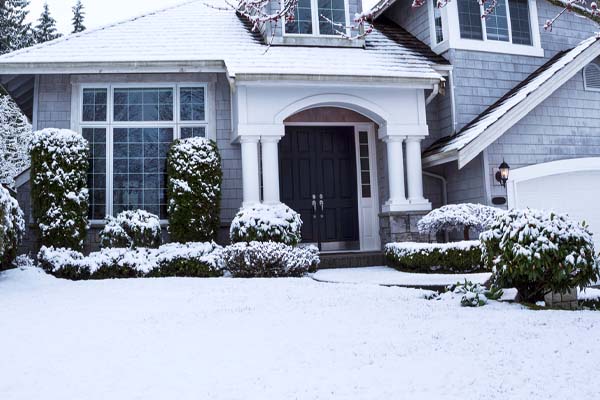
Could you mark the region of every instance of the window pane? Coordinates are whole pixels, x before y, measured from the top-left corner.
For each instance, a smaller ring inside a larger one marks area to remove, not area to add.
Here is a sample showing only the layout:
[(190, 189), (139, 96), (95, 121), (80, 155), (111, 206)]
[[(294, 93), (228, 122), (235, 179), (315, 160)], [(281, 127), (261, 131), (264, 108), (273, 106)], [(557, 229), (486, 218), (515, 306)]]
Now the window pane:
[(346, 24), (345, 5), (343, 0), (318, 0), (319, 31), (320, 35), (335, 35), (339, 32), (344, 32)]
[(82, 128), (82, 136), (89, 142), (90, 150), (90, 163), (88, 172), (89, 206), (88, 216), (90, 220), (103, 220), (106, 216), (106, 128)]
[(285, 28), (286, 33), (299, 34), (312, 34), (312, 19), (311, 0), (298, 0), (297, 8), (296, 8), (294, 16), (294, 20), (286, 23)]
[(114, 139), (113, 152), (113, 210), (115, 214), (124, 210), (141, 209), (159, 215), (161, 219), (166, 219), (166, 157), (173, 138), (173, 128), (115, 128), (113, 135)]
[(486, 17), (486, 31), (488, 40), (509, 41), (507, 12), (505, 0), (501, 0), (497, 2), (497, 3), (495, 8), (493, 12)]
[(83, 89), (83, 108), (82, 121), (88, 122), (101, 121), (106, 121), (107, 111), (107, 89)]
[(528, 2), (528, 0), (509, 0), (510, 17), (511, 21), (512, 39), (513, 43), (517, 44), (532, 45), (530, 21)]
[(457, 0), (459, 16), (460, 32), (461, 38), (483, 40), (480, 7), (477, 1), (473, 0)]
[(198, 88), (180, 88), (180, 117), (182, 121), (205, 121), (205, 91), (203, 87)]
[(433, 2), (433, 13), (435, 29), (436, 41), (436, 43), (440, 43), (444, 41), (443, 33), (442, 20), (441, 11), (439, 7), (438, 6), (438, 0), (432, 0)]
[(169, 88), (165, 89), (161, 88), (151, 89), (115, 89), (114, 94), (114, 120), (118, 122), (139, 121), (173, 121), (173, 89)]
[(370, 198), (371, 196), (370, 164), (369, 159), (369, 149), (368, 132), (362, 130), (359, 134), (359, 149), (361, 177), (362, 191), (362, 198)]
[(182, 127), (180, 136), (183, 139), (194, 137), (206, 137), (206, 128), (204, 127)]

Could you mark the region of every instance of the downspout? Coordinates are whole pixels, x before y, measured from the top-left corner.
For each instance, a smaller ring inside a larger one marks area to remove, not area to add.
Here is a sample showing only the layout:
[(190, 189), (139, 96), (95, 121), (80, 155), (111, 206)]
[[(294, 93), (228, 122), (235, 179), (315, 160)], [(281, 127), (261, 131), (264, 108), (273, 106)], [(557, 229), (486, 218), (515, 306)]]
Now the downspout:
[(450, 88), (449, 86), (450, 92), (451, 106), (452, 126), (452, 130), (451, 134), (455, 134), (457, 127), (456, 109), (455, 100), (454, 81), (453, 74), (453, 70), (450, 70), (449, 72)]
[(426, 105), (426, 106), (430, 104), (439, 93), (439, 83), (436, 83), (432, 91), (425, 101)]

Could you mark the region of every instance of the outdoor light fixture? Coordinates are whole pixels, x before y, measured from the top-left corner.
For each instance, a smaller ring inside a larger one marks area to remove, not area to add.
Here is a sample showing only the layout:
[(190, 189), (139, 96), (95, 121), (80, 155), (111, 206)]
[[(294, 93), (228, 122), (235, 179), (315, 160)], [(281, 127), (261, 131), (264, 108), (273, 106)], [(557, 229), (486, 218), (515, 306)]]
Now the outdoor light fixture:
[(497, 181), (502, 185), (500, 186), (506, 187), (506, 183), (508, 179), (509, 176), (510, 166), (503, 160), (499, 167), (499, 171), (497, 171), (495, 177)]

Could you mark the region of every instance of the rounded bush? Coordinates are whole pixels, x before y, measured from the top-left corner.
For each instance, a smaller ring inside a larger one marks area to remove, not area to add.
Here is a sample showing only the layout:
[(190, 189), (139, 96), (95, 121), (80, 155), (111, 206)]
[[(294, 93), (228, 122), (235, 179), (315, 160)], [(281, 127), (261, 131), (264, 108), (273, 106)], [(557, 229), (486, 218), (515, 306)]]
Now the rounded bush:
[(546, 211), (526, 209), (527, 210), (511, 210), (495, 222), (489, 230), (480, 235), (483, 248), (483, 260), (493, 271), (493, 282), (500, 287), (517, 287), (521, 301), (535, 302), (543, 299), (545, 294), (553, 292), (565, 293), (574, 287), (584, 288), (599, 278), (600, 274), (594, 250), (592, 235), (584, 223), (576, 223), (564, 215)]
[(467, 204), (449, 204), (433, 210), (422, 218), (417, 225), (420, 233), (425, 234), (436, 234), (441, 231), (463, 231), (465, 241), (469, 239), (470, 231), (473, 230), (479, 233), (485, 231), (494, 223), (498, 216), (501, 216), (506, 211), (493, 207), (477, 204), (465, 203)]
[(222, 176), (221, 161), (216, 143), (205, 138), (195, 137), (175, 141), (172, 146), (168, 155), (167, 168), (169, 178), (168, 193), (169, 232), (173, 241), (184, 243), (210, 241), (216, 239), (220, 223), (220, 207)]
[(162, 232), (159, 217), (143, 210), (130, 210), (119, 213), (116, 218), (111, 216), (107, 216), (105, 226), (100, 236), (102, 248), (136, 248), (140, 247), (147, 248), (159, 248), (162, 238)]
[(88, 223), (88, 192), (87, 188), (88, 158), (89, 153), (88, 142), (78, 133), (69, 130), (48, 128), (34, 133), (30, 146), (31, 162), (31, 195), (33, 216), (39, 231), (39, 237), (41, 244), (46, 246), (63, 247), (78, 250), (82, 250)]
[(0, 270), (10, 268), (16, 257), (18, 248), (25, 230), (25, 226), (24, 215), (18, 204), (17, 200), (12, 197), (7, 189), (0, 185)]
[(237, 243), (224, 248), (222, 253), (226, 269), (230, 272), (233, 277), (249, 278), (258, 277), (300, 277), (309, 272), (316, 270), (320, 261), (317, 248), (313, 246), (296, 247), (274, 242), (252, 242), (250, 243)]
[(390, 243), (385, 246), (385, 254), (390, 266), (405, 271), (423, 273), (452, 273), (461, 272), (466, 273), (477, 272), (486, 270), (486, 265), (481, 262), (481, 257), (482, 253), (479, 241), (465, 241), (459, 242), (437, 244), (433, 243), (414, 243), (410, 242), (402, 243)]
[(150, 271), (148, 276), (153, 277), (195, 277), (199, 278), (208, 277), (218, 277), (223, 275), (223, 264), (221, 256), (221, 247), (217, 245), (213, 242), (209, 243), (203, 243), (199, 242), (182, 244), (176, 243), (161, 246), (157, 258), (157, 267)]
[(257, 205), (241, 208), (231, 223), (230, 234), (230, 238), (233, 243), (258, 241), (259, 242), (266, 242), (270, 241), (295, 246), (301, 241), (301, 233), (302, 221), (299, 214), (284, 204), (272, 205), (257, 204)]

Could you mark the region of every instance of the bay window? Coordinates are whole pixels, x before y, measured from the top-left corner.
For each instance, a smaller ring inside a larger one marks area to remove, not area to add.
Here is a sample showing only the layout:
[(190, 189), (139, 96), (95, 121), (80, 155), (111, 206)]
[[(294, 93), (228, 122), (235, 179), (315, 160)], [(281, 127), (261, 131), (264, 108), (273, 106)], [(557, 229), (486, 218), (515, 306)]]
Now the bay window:
[(284, 30), (286, 34), (297, 35), (318, 35), (333, 36), (338, 35), (338, 32), (346, 32), (349, 22), (347, 19), (347, 5), (346, 0), (298, 0), (297, 6), (294, 16), (294, 20), (286, 22), (284, 26)]
[(465, 39), (484, 40), (510, 42), (514, 44), (528, 45), (532, 45), (532, 36), (530, 19), (529, 0), (498, 0), (493, 12), (483, 18), (484, 11), (488, 4), (481, 5), (475, 0), (457, 0), (458, 14), (460, 29), (460, 38)]
[(81, 132), (90, 144), (90, 167), (88, 173), (88, 186), (90, 193), (89, 219), (93, 221), (103, 220), (106, 215), (115, 215), (124, 210), (142, 209), (157, 215), (163, 220), (167, 220), (167, 209), (166, 190), (167, 186), (166, 159), (172, 141), (177, 138), (206, 137), (208, 132), (207, 109), (207, 84), (149, 85), (142, 86), (130, 85), (86, 85), (81, 88), (80, 117), (79, 124)]

